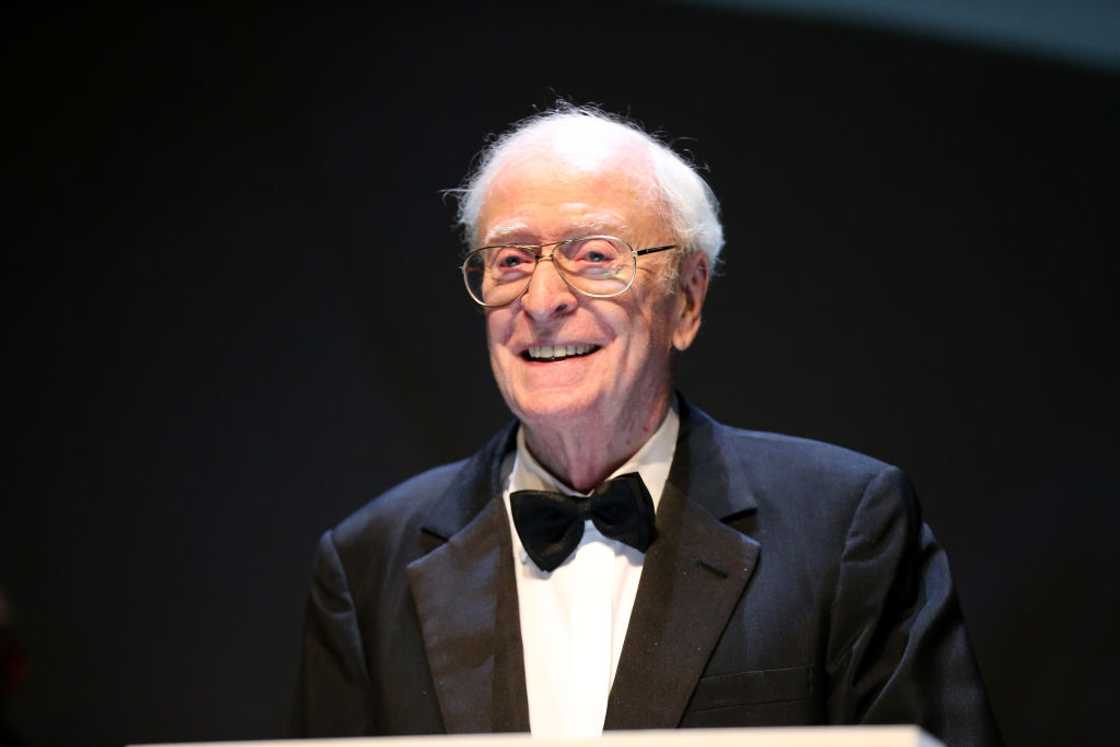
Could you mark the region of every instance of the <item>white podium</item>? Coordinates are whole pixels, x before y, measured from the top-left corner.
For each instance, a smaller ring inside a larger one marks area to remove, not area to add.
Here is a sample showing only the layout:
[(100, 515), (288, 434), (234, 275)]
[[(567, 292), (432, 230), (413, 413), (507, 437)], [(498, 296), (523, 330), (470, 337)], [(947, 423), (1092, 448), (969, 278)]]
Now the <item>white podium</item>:
[(284, 740), (133, 745), (128, 747), (286, 747), (577, 747), (581, 745), (596, 745), (600, 747), (944, 747), (942, 743), (915, 726), (864, 726), (860, 727), (823, 727), (659, 730), (653, 731), (611, 731), (596, 739), (539, 739), (525, 734), (433, 736), (296, 740)]

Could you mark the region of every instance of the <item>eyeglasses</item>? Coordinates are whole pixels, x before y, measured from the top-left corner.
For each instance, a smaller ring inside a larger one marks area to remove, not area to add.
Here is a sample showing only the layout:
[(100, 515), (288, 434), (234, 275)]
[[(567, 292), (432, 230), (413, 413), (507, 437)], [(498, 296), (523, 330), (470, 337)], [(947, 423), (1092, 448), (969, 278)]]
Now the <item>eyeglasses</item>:
[[(490, 308), (504, 306), (521, 297), (526, 291), (538, 263), (550, 259), (564, 282), (574, 291), (593, 298), (610, 298), (626, 292), (635, 282), (638, 256), (675, 249), (678, 245), (667, 245), (635, 250), (626, 242), (614, 236), (596, 235), (539, 245), (517, 244), (485, 246), (470, 252), (461, 267), (466, 288), (472, 299), (481, 306)], [(553, 246), (552, 252), (546, 256), (543, 250)]]

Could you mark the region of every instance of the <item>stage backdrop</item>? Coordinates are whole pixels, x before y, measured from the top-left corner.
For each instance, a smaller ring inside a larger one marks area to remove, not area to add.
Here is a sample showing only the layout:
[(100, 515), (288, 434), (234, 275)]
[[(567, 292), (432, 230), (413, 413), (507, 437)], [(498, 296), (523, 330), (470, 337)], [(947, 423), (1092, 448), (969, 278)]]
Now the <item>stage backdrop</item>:
[(1110, 69), (895, 30), (731, 10), (644, 5), (611, 9), (293, 12), (78, 12), (10, 19), (4, 62), (8, 189), (5, 290), (8, 454), (0, 528), (0, 580), (15, 641), (5, 722), (30, 745), (117, 745), (129, 741), (259, 738), (279, 734), (293, 689), (310, 556), (318, 535), (387, 487), (427, 467), (467, 456), (509, 418), (490, 377), (479, 315), (461, 289), (453, 205), (439, 190), (457, 185), (486, 137), (562, 95), (633, 116), (700, 162), (722, 201), (728, 244), (695, 347), (679, 360), (679, 387), (697, 404), (728, 423), (833, 441), (900, 465), (915, 478), (928, 520), (950, 554), (967, 620), (1000, 724), (1012, 745), (1104, 743), (1114, 731), (1118, 650), (1116, 364), (1118, 74)]

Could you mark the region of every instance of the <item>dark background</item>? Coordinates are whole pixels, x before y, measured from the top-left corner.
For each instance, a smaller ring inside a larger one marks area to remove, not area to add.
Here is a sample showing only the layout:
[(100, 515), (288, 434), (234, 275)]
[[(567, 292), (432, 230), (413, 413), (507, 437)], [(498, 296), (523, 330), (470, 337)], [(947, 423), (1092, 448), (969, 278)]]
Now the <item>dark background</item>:
[(6, 424), (10, 439), (0, 526), (0, 579), (29, 668), (6, 702), (7, 721), (32, 745), (115, 745), (135, 741), (265, 738), (280, 733), (294, 681), (310, 556), (317, 536), (371, 497), (420, 469), (467, 456), (509, 417), (490, 379), (480, 316), (467, 301), (456, 270), (455, 206), (438, 191), (458, 184), (485, 137), (562, 95), (630, 114), (710, 166), (709, 179), (722, 201), (728, 244), (697, 344), (679, 363), (679, 385), (693, 401), (727, 423), (835, 441), (905, 467), (917, 483), (929, 522), (950, 553), (969, 627), (1000, 725), (1011, 745), (1107, 743), (1116, 730), (1117, 526), (1116, 195), (1120, 78), (1115, 70), (1030, 53), (814, 19), (676, 6), (566, 7), (560, 10), (270, 11), (65, 12), (8, 17), (5, 57)]

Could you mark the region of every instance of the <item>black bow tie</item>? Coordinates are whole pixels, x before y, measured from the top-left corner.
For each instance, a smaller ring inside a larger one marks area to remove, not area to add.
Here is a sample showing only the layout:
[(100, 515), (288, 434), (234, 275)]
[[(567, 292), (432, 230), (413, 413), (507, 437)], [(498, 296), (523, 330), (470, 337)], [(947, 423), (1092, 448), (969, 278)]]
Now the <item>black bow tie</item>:
[(656, 538), (655, 513), (652, 499), (639, 474), (635, 472), (622, 475), (603, 484), (590, 497), (572, 496), (554, 492), (529, 490), (514, 491), (509, 496), (516, 529), (528, 554), (542, 570), (551, 571), (563, 563), (580, 542), (586, 520), (590, 519), (602, 534), (645, 552)]

